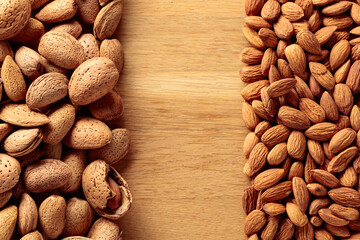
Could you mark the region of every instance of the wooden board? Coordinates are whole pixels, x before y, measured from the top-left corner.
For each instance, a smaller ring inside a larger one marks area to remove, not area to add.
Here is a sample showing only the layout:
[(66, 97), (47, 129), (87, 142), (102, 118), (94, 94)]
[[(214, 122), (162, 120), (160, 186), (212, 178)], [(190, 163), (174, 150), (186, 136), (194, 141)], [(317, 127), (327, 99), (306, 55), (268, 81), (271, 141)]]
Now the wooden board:
[(242, 223), (244, 216), (241, 205), (241, 193), (248, 180), (242, 174), (243, 159), (242, 154), (242, 144), (247, 131), (241, 119), (241, 98), (240, 93), (243, 86), (239, 78), (239, 53), (245, 44), (241, 31), (244, 14), (242, 0), (125, 0), (124, 16), (119, 31), (119, 37), (124, 47), (126, 58), (125, 68), (117, 89), (125, 100), (126, 112), (121, 122), (113, 124), (131, 129), (132, 137), (131, 152), (117, 167), (128, 182), (134, 198), (134, 203), (130, 212), (120, 222), (126, 240), (145, 239), (149, 240), (190, 239), (244, 239)]

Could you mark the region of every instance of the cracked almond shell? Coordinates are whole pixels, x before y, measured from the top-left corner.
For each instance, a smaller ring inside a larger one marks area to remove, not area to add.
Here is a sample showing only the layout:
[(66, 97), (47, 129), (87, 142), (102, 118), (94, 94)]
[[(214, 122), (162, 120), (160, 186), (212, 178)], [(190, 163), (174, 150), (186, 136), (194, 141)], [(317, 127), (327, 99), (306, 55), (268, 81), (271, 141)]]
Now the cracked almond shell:
[[(83, 191), (87, 200), (97, 213), (101, 216), (111, 220), (117, 220), (123, 216), (130, 209), (132, 202), (132, 196), (129, 189), (128, 185), (126, 182), (117, 171), (103, 160), (96, 160), (89, 164), (84, 171), (82, 177), (82, 183)], [(122, 204), (118, 209), (114, 210), (110, 210), (107, 206), (108, 200), (114, 197), (114, 192), (110, 188), (109, 184), (107, 181), (108, 176), (112, 178), (118, 184), (122, 197)]]

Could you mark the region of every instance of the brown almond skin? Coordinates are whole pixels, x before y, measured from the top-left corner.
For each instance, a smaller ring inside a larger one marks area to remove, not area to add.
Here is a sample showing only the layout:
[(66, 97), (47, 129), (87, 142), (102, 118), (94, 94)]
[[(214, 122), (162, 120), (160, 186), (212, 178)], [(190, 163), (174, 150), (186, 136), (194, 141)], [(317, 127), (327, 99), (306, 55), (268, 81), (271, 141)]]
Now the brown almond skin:
[(30, 18), (31, 12), (31, 0), (4, 0), (0, 6), (0, 16), (2, 16), (2, 24), (0, 28), (0, 40), (8, 39), (18, 34), (27, 24)]
[(100, 51), (98, 42), (94, 36), (94, 35), (87, 33), (81, 35), (78, 40), (81, 45), (83, 48), (86, 56), (86, 60), (97, 57), (100, 57)]
[(48, 73), (42, 75), (32, 82), (28, 89), (26, 96), (26, 103), (30, 109), (35, 109), (44, 107), (56, 102), (67, 96), (68, 88), (68, 80), (66, 76), (62, 74), (58, 73)]
[(75, 121), (75, 117), (76, 113), (75, 109), (72, 105), (68, 104), (63, 104), (58, 106), (57, 106), (48, 112), (48, 117), (50, 121), (44, 128), (44, 137), (43, 141), (48, 144), (55, 145), (61, 142), (62, 140), (71, 129)]
[(106, 38), (110, 38), (114, 33), (120, 21), (122, 16), (123, 6), (123, 0), (113, 0), (108, 4), (101, 9), (96, 18), (94, 22), (94, 34), (98, 39), (102, 41)]
[(120, 73), (121, 73), (123, 68), (124, 62), (124, 55), (123, 48), (119, 40), (117, 39), (104, 39), (101, 44), (100, 47), (100, 57), (106, 57), (113, 61), (115, 64)]
[(2, 179), (2, 183), (0, 186), (0, 194), (6, 192), (14, 187), (17, 183), (19, 181), (21, 169), (20, 164), (16, 159), (8, 155), (4, 154), (0, 154), (0, 179)]
[(78, 9), (77, 13), (80, 18), (82, 21), (83, 22), (90, 25), (93, 25), (98, 14), (100, 10), (99, 1), (97, 0), (79, 0), (77, 1), (78, 5)]
[(83, 29), (81, 24), (77, 21), (73, 19), (72, 19), (55, 26), (48, 31), (56, 31), (69, 33), (71, 35), (75, 38), (78, 38), (82, 32)]
[(80, 236), (85, 235), (90, 228), (93, 221), (94, 214), (93, 210), (87, 201), (79, 198), (74, 197), (67, 201), (66, 216), (65, 226), (63, 231), (63, 235), (68, 236)]
[(8, 97), (15, 102), (25, 99), (26, 91), (26, 83), (21, 71), (19, 67), (15, 62), (10, 56), (6, 56), (1, 69), (1, 77), (2, 79), (5, 92)]
[(119, 78), (119, 73), (115, 65), (111, 60), (107, 58), (100, 57), (98, 58), (93, 58), (82, 63), (73, 73), (68, 86), (69, 90), (69, 96), (73, 104), (86, 105), (91, 103), (99, 99), (104, 96), (112, 90), (116, 84)]
[(44, 200), (41, 204), (39, 208), (39, 224), (41, 227), (43, 233), (47, 238), (51, 239), (55, 239), (59, 237), (63, 230), (65, 225), (66, 213), (66, 204), (65, 200), (62, 196), (52, 195)]
[(37, 52), (27, 47), (23, 46), (16, 51), (15, 56), (15, 61), (21, 70), (24, 75), (32, 81), (39, 77), (43, 72), (43, 68), (42, 64), (41, 57)]
[[(70, 168), (72, 172), (70, 179), (66, 182), (66, 184), (59, 188), (60, 191), (66, 193), (74, 193), (78, 191), (81, 187), (81, 182), (82, 174), (87, 164), (86, 154), (84, 150), (77, 150), (71, 149), (67, 152), (66, 152), (62, 158), (62, 161), (67, 164)], [(78, 235), (76, 234), (70, 234), (73, 235)], [(84, 234), (79, 234), (82, 235)]]
[(101, 159), (108, 163), (108, 164), (113, 165), (117, 163), (128, 153), (130, 145), (130, 134), (128, 130), (119, 128), (117, 129), (113, 129), (112, 132), (112, 138), (110, 144), (98, 149), (90, 150), (88, 154), (90, 160), (92, 161), (97, 159)]
[(64, 185), (70, 178), (72, 173), (70, 167), (65, 163), (59, 160), (49, 159), (44, 159), (36, 162), (30, 165), (25, 169), (23, 179), (26, 187), (28, 191), (38, 193), (49, 191), (53, 190)]
[(10, 42), (12, 42), (26, 45), (27, 46), (33, 47), (35, 50), (41, 38), (45, 31), (43, 23), (34, 18), (30, 18), (28, 23), (22, 31), (15, 36), (9, 39)]
[(42, 22), (49, 23), (60, 22), (65, 21), (70, 19), (75, 15), (78, 8), (78, 6), (76, 0), (54, 0), (42, 8), (35, 16), (35, 18), (36, 18)]
[(104, 123), (94, 118), (84, 117), (79, 119), (75, 121), (73, 127), (66, 136), (63, 143), (68, 146), (75, 149), (96, 149), (104, 146), (110, 143), (112, 135), (110, 130), (108, 126)]
[(114, 239), (121, 239), (121, 236), (122, 232), (117, 224), (107, 219), (102, 217), (95, 222), (91, 228), (87, 236), (87, 237), (95, 240), (106, 239), (110, 240)]
[(89, 105), (88, 106), (90, 111), (94, 117), (100, 120), (104, 121), (108, 121), (113, 120), (122, 116), (124, 109), (123, 101), (121, 97), (118, 93), (113, 90), (111, 90), (108, 94), (94, 102)]
[(36, 230), (38, 221), (38, 210), (35, 202), (28, 193), (22, 193), (18, 211), (18, 221), (17, 228), (20, 235), (23, 236), (31, 232)]
[(78, 67), (78, 66), (85, 61), (85, 54), (80, 44), (73, 36), (68, 33), (62, 32), (52, 31), (46, 33), (41, 39), (39, 45), (38, 50), (40, 54), (52, 63), (62, 68), (69, 69), (74, 69)]

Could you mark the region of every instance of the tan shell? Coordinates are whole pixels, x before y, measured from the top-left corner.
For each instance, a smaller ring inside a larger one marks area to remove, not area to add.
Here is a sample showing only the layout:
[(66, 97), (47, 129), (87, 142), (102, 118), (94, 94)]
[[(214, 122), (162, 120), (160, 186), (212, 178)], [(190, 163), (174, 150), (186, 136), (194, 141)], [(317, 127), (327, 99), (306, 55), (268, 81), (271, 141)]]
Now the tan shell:
[(66, 76), (62, 74), (53, 72), (54, 73), (50, 73), (44, 74), (37, 78), (29, 87), (26, 96), (26, 102), (30, 109), (42, 108), (58, 101), (67, 96), (68, 80)]
[(93, 225), (88, 234), (88, 237), (94, 240), (100, 240), (104, 239), (111, 240), (117, 240), (121, 239), (122, 232), (117, 224), (105, 218), (99, 218)]
[[(130, 192), (129, 188), (126, 182), (117, 171), (103, 160), (96, 160), (89, 164), (86, 168), (83, 173), (82, 179), (82, 183), (83, 191), (87, 200), (97, 213), (102, 216), (109, 219), (113, 220), (117, 220), (123, 216), (130, 209), (132, 202), (132, 196)], [(108, 199), (114, 198), (114, 192), (111, 190), (107, 181), (108, 176), (115, 180), (119, 186), (120, 191), (122, 195), (122, 205), (118, 209), (114, 210), (110, 210), (107, 206)]]
[(23, 46), (16, 51), (15, 56), (15, 61), (19, 67), (23, 74), (31, 80), (34, 80), (40, 76), (43, 72), (43, 68), (42, 64), (41, 57), (37, 52), (27, 47)]
[(1, 25), (0, 28), (0, 40), (8, 39), (18, 34), (27, 24), (30, 18), (31, 12), (31, 0), (2, 0), (0, 6)]
[(45, 152), (42, 146), (43, 145), (40, 145), (31, 152), (23, 156), (21, 156), (17, 157), (17, 158), (20, 163), (22, 168), (38, 160), (43, 157)]
[(93, 221), (94, 211), (86, 200), (80, 199), (75, 197), (67, 200), (66, 216), (66, 220), (65, 227), (63, 231), (63, 235), (68, 236), (81, 236), (86, 234), (90, 228)]
[(32, 0), (32, 3), (31, 8), (33, 9), (37, 9), (43, 6), (47, 3), (51, 1), (52, 0)]
[(80, 18), (82, 21), (83, 22), (90, 25), (93, 25), (96, 18), (100, 10), (99, 1), (97, 0), (78, 0), (78, 11), (77, 13)]
[(108, 121), (121, 117), (124, 111), (124, 107), (122, 98), (121, 97), (118, 93), (113, 90), (111, 90), (108, 94), (92, 103), (88, 106), (90, 111), (94, 117), (100, 120), (104, 121)]
[(18, 221), (17, 228), (20, 235), (23, 236), (31, 232), (36, 230), (38, 221), (38, 210), (35, 202), (28, 193), (24, 193), (21, 195), (21, 199), (19, 204), (18, 213)]
[(42, 159), (30, 165), (25, 169), (23, 179), (26, 187), (28, 191), (38, 193), (49, 191), (53, 190), (62, 186), (70, 179), (72, 173), (70, 167), (62, 161), (53, 159)]
[(76, 1), (77, 0), (54, 0), (42, 8), (34, 17), (43, 22), (47, 23), (62, 22), (70, 19), (75, 15), (78, 8)]
[(114, 63), (110, 59), (104, 58), (98, 57), (100, 58), (93, 58), (86, 61), (77, 68), (74, 72), (70, 80), (69, 85), (69, 96), (73, 104), (86, 105), (95, 101), (99, 99), (104, 96), (113, 89), (117, 82), (119, 78), (119, 73)]
[(20, 163), (14, 158), (8, 155), (0, 153), (0, 179), (2, 179), (2, 183), (0, 186), (0, 193), (3, 193), (11, 189), (16, 185), (19, 180), (21, 171)]
[(75, 121), (75, 113), (76, 115), (75, 109), (72, 105), (68, 104), (63, 104), (58, 106), (51, 110), (48, 114), (48, 118), (50, 119), (50, 123), (45, 126), (44, 129), (44, 137), (43, 141), (46, 143), (53, 145), (60, 143), (60, 142), (66, 135), (72, 127)]
[(44, 73), (48, 73), (55, 72), (60, 73), (64, 75), (67, 75), (68, 71), (68, 70), (57, 66), (51, 63), (45, 58), (41, 56), (42, 62)]
[(20, 240), (44, 240), (44, 239), (40, 232), (38, 231), (34, 231), (36, 232), (29, 233), (21, 238)]
[(117, 27), (120, 22), (122, 16), (123, 6), (123, 1), (121, 0), (113, 0), (108, 4), (101, 9), (95, 20), (94, 25), (94, 35), (99, 39), (102, 41), (106, 38), (110, 38), (114, 33)]
[(93, 240), (90, 238), (79, 236), (70, 236), (72, 237), (68, 237), (61, 239), (64, 240)]
[(45, 152), (44, 154), (44, 158), (49, 158), (54, 159), (61, 160), (62, 154), (62, 142), (59, 143), (55, 145), (52, 145), (44, 143), (43, 146)]
[(130, 134), (128, 130), (126, 129), (119, 128), (117, 129), (112, 130), (112, 136), (111, 143), (103, 147), (98, 149), (90, 150), (88, 154), (89, 158), (89, 160), (93, 161), (94, 160), (101, 159), (108, 163), (108, 164), (113, 165), (120, 161), (128, 152), (130, 145)]
[(39, 208), (39, 223), (41, 227), (43, 233), (46, 237), (50, 239), (54, 239), (58, 238), (61, 234), (63, 230), (65, 225), (66, 205), (66, 201), (62, 196), (52, 195), (44, 200), (41, 204)]
[(82, 47), (83, 47), (86, 57), (87, 60), (96, 57), (100, 57), (100, 52), (97, 40), (95, 38), (92, 34), (82, 34), (78, 40)]
[(12, 190), (8, 190), (8, 191), (1, 193), (0, 194), (0, 209), (9, 201), (13, 193), (12, 194)]
[(43, 137), (42, 130), (41, 128), (29, 128), (25, 129), (20, 129), (12, 133), (7, 137), (5, 139), (3, 143), (3, 148), (7, 154), (8, 154), (15, 157), (23, 156), (33, 151), (41, 142)]
[(63, 32), (52, 31), (46, 33), (41, 39), (39, 45), (38, 50), (40, 54), (52, 63), (62, 68), (69, 69), (74, 69), (78, 67), (81, 63), (85, 61), (85, 54), (79, 42), (71, 35), (67, 33)]
[(0, 239), (3, 240), (10, 240), (15, 228), (17, 220), (18, 210), (16, 206), (12, 205), (9, 206), (1, 210), (0, 211), (0, 223), (2, 223), (0, 226)]
[(0, 108), (0, 119), (4, 121), (5, 122), (15, 125), (25, 127), (35, 127), (44, 125), (49, 123), (50, 122), (47, 116), (46, 115), (39, 112), (33, 111), (25, 104), (21, 104), (10, 103), (3, 105)]
[(100, 46), (100, 56), (102, 57), (106, 57), (113, 61), (121, 74), (123, 68), (124, 62), (124, 55), (123, 48), (119, 40), (115, 39), (106, 39), (104, 40), (103, 40)]
[[(67, 164), (70, 168), (72, 172), (72, 174), (70, 178), (65, 185), (59, 188), (60, 191), (66, 193), (74, 193), (78, 191), (81, 187), (81, 184), (82, 174), (87, 164), (86, 159), (86, 154), (84, 150), (79, 150), (71, 149), (67, 152), (66, 152), (62, 159), (63, 162)], [(82, 234), (68, 234), (71, 235), (84, 235)]]
[(9, 134), (14, 130), (14, 127), (11, 125), (7, 123), (0, 123), (0, 141), (1, 141)]
[(26, 83), (22, 73), (19, 67), (15, 62), (10, 56), (6, 56), (1, 69), (1, 77), (3, 82), (3, 86), (6, 94), (10, 99), (16, 102), (25, 99), (26, 91)]
[(2, 41), (0, 41), (0, 64), (2, 65), (4, 60), (7, 55), (11, 56), (13, 59), (14, 55), (13, 51), (9, 43), (7, 42), (9, 41), (4, 40)]
[(67, 21), (56, 26), (50, 29), (49, 31), (56, 31), (69, 33), (71, 35), (75, 38), (78, 38), (80, 35), (82, 31), (82, 25), (77, 21), (73, 19), (68, 21)]
[(45, 31), (43, 23), (34, 18), (30, 18), (29, 22), (21, 32), (15, 36), (9, 39), (9, 41), (22, 44), (36, 48), (41, 38)]
[(75, 121), (73, 127), (66, 136), (63, 141), (64, 144), (72, 148), (77, 149), (94, 149), (102, 147), (110, 143), (111, 139), (111, 131), (108, 126), (104, 123), (94, 118), (84, 117), (79, 119)]

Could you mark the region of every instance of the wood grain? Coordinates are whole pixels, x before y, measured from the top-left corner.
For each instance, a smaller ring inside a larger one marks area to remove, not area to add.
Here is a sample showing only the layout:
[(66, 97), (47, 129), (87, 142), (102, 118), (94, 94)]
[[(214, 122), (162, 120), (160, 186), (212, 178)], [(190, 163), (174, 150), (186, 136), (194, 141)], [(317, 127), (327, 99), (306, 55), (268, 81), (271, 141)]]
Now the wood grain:
[(128, 182), (134, 197), (134, 203), (130, 212), (120, 222), (126, 240), (145, 239), (149, 240), (188, 239), (247, 239), (243, 233), (242, 223), (244, 216), (241, 205), (241, 193), (248, 180), (242, 173), (243, 160), (242, 153), (242, 144), (247, 131), (241, 119), (241, 98), (240, 94), (242, 86), (238, 73), (240, 67), (238, 55), (245, 42), (241, 32), (244, 13), (242, 0), (151, 0), (125, 0), (125, 9), (118, 36), (124, 47), (126, 59), (125, 67), (117, 90), (125, 100), (126, 112), (122, 121), (112, 124), (129, 128), (132, 134), (132, 145), (131, 152), (117, 167)]

